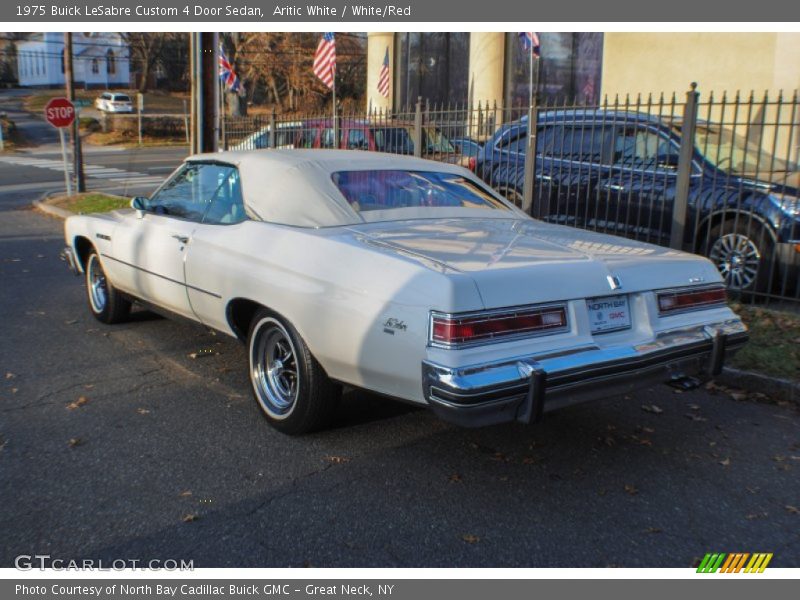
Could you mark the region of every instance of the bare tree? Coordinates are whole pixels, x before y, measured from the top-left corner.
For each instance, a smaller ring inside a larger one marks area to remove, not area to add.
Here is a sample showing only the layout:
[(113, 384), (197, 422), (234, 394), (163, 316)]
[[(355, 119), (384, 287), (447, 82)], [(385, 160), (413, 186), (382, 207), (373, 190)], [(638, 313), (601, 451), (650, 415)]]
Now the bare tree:
[(154, 68), (163, 57), (163, 51), (169, 34), (164, 32), (124, 32), (119, 34), (129, 47), (132, 61), (140, 70), (140, 77), (138, 89), (140, 93), (146, 92), (149, 86), (151, 74)]

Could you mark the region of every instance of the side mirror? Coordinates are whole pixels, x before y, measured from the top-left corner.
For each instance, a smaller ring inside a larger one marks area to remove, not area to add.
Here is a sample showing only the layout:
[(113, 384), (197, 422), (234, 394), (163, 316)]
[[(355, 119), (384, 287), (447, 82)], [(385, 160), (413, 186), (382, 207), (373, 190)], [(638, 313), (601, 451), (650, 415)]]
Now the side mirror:
[(130, 205), (137, 213), (137, 215), (140, 219), (144, 216), (144, 212), (148, 210), (147, 203), (148, 205), (148, 199), (144, 197), (137, 196), (137, 197), (132, 198)]

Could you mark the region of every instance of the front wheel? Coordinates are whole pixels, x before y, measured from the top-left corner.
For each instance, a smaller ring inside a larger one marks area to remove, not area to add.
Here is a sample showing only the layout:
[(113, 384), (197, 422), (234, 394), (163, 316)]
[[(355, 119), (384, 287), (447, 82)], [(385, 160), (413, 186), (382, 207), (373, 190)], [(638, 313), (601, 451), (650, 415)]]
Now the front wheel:
[(768, 292), (774, 245), (772, 238), (763, 226), (756, 222), (746, 223), (727, 220), (711, 229), (706, 247), (707, 255), (719, 270), (729, 289), (741, 292)]
[(95, 318), (104, 323), (111, 324), (122, 322), (128, 317), (131, 307), (131, 302), (120, 294), (107, 278), (96, 251), (92, 250), (87, 257), (84, 270), (88, 303), (90, 310)]
[(296, 435), (322, 429), (329, 425), (341, 394), (341, 387), (329, 379), (321, 366), (311, 354), (305, 343), (293, 327), (268, 311), (262, 309), (254, 317), (248, 337), (249, 372), (254, 396), (262, 412), (273, 427), (286, 434)]

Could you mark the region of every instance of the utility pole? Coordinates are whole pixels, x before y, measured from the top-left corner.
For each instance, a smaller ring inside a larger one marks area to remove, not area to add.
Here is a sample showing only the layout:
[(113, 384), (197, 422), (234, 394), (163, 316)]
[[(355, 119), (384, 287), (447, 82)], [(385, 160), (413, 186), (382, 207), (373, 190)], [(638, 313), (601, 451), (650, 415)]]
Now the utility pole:
[(191, 34), (192, 127), (192, 138), (191, 149), (192, 153), (207, 152), (213, 152), (217, 150), (219, 116), (218, 53), (218, 33), (203, 32)]
[[(79, 131), (79, 119), (75, 118), (71, 130), (73, 149), (73, 167), (75, 179), (75, 188), (78, 193), (86, 192), (85, 180), (82, 157), (81, 141)], [(73, 60), (72, 33), (68, 32), (64, 34), (64, 71), (66, 94), (69, 100), (74, 104), (75, 100)]]

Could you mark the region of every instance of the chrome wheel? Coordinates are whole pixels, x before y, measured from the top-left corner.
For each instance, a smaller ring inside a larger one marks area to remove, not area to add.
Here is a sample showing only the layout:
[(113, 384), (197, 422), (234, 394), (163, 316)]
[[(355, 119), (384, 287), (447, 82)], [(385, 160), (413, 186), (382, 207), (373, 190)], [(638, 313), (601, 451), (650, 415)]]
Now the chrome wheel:
[(105, 310), (108, 300), (108, 288), (105, 274), (96, 254), (92, 254), (89, 259), (86, 271), (88, 292), (91, 306), (94, 312), (99, 314)]
[(718, 238), (712, 246), (709, 252), (709, 258), (716, 265), (723, 277), (728, 287), (734, 289), (747, 289), (754, 285), (758, 274), (758, 270), (761, 259), (761, 254), (755, 242), (746, 235), (739, 233), (728, 233)]
[(283, 326), (274, 318), (264, 318), (256, 326), (251, 337), (250, 352), (251, 380), (258, 400), (264, 410), (274, 419), (283, 419), (289, 416), (295, 407), (299, 389), (297, 353), (289, 335)]

